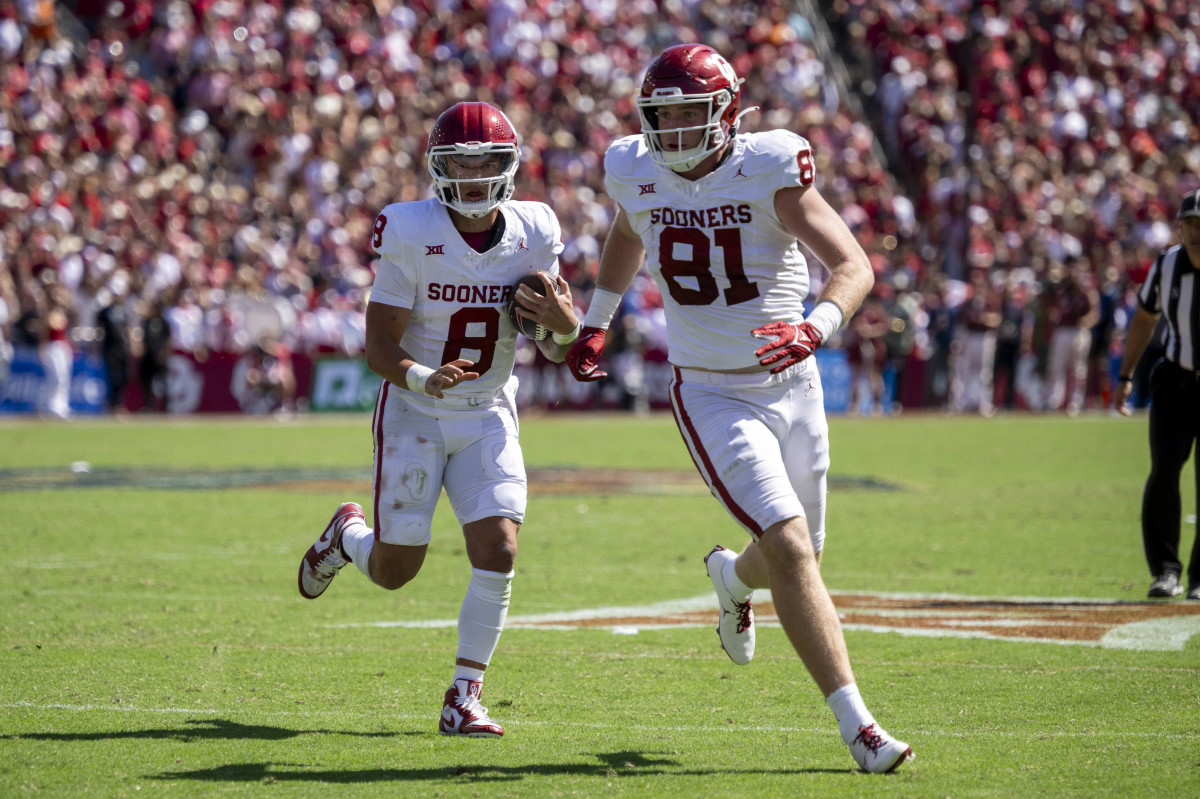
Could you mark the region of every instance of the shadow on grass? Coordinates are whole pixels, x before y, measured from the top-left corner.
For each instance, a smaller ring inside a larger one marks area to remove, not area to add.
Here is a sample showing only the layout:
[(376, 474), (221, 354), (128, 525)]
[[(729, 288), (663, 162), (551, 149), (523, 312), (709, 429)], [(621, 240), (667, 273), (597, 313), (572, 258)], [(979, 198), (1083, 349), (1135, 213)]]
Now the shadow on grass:
[(220, 719), (189, 720), (184, 721), (184, 727), (100, 732), (66, 732), (22, 733), (14, 737), (29, 740), (73, 741), (86, 741), (132, 739), (156, 739), (190, 741), (217, 740), (283, 740), (305, 735), (322, 734), (367, 737), (393, 737), (406, 734), (393, 732), (354, 732), (335, 730), (309, 729), (290, 729), (278, 727), (241, 724)]
[(724, 766), (700, 769), (682, 769), (676, 761), (638, 752), (595, 753), (598, 763), (563, 763), (508, 766), (489, 764), (459, 765), (439, 767), (348, 770), (312, 770), (295, 763), (249, 763), (233, 764), (207, 769), (146, 775), (145, 779), (166, 780), (191, 780), (207, 782), (236, 782), (357, 784), (391, 782), (457, 780), (472, 782), (512, 782), (529, 778), (565, 776), (605, 778), (658, 776), (700, 776), (737, 773), (752, 774), (845, 774), (851, 769), (818, 769), (756, 768), (730, 769)]

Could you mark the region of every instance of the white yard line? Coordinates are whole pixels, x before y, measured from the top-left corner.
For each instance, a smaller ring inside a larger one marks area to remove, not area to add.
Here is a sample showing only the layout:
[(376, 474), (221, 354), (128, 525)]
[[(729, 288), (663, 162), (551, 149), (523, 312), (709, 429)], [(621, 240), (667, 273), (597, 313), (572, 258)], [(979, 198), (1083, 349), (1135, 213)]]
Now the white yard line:
[[(830, 592), (836, 597), (863, 597), (880, 602), (879, 607), (848, 607), (841, 611), (845, 630), (926, 637), (961, 638), (1150, 651), (1182, 651), (1190, 638), (1200, 633), (1200, 614), (1150, 619), (1112, 626), (1099, 640), (1081, 640), (1070, 637), (1024, 637), (1000, 635), (988, 630), (1027, 627), (1070, 629), (1097, 626), (1068, 620), (1047, 618), (1045, 613), (1067, 608), (1076, 612), (1107, 613), (1135, 603), (1081, 598), (970, 596), (953, 594), (893, 593)], [(716, 610), (716, 595), (708, 594), (689, 598), (635, 606), (614, 606), (563, 612), (508, 616), (506, 629), (541, 629), (554, 630), (599, 629), (629, 636), (643, 630), (711, 626), (711, 622), (695, 619), (696, 611)], [(417, 628), (454, 628), (458, 619), (423, 619), (341, 623), (330, 627)], [(857, 623), (847, 619), (864, 615), (879, 618), (941, 620), (941, 625), (918, 626)], [(951, 602), (974, 607), (945, 608), (927, 607), (907, 609), (888, 606), (896, 602)], [(763, 627), (779, 627), (777, 620), (767, 615), (756, 622)], [(770, 591), (757, 591), (756, 600), (761, 604), (770, 600)]]

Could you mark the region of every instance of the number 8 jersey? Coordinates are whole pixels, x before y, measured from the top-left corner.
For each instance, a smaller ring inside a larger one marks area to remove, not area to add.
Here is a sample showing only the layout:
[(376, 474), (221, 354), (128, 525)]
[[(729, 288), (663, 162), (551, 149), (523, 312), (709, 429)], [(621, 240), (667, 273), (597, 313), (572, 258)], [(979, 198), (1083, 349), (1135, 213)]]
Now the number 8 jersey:
[(789, 131), (779, 130), (735, 136), (730, 154), (712, 173), (692, 182), (654, 163), (641, 136), (628, 136), (612, 143), (605, 156), (605, 184), (609, 196), (623, 208), (634, 231), (640, 236), (646, 250), (648, 266), (664, 297), (670, 362), (679, 367), (726, 371), (757, 366), (754, 350), (760, 345), (749, 331), (775, 320), (798, 322), (803, 319), (803, 302), (809, 291), (808, 266), (794, 236), (787, 231), (775, 214), (774, 194), (782, 188), (812, 185), (815, 170), (810, 143)]
[(469, 246), (454, 226), (445, 207), (435, 197), (421, 201), (392, 204), (383, 209), (375, 224), (372, 244), (380, 259), (370, 301), (411, 309), (411, 315), (400, 345), (419, 363), (434, 368), (462, 357), (475, 363), (479, 379), (459, 384), (446, 392), (446, 397), (493, 396), (504, 387), (513, 370), (517, 333), (504, 310), (515, 282), (522, 276), (539, 269), (557, 277), (559, 270), (557, 258), (563, 248), (559, 223), (551, 208), (540, 202), (509, 201), (499, 206), (505, 228), (498, 243), (481, 253)]

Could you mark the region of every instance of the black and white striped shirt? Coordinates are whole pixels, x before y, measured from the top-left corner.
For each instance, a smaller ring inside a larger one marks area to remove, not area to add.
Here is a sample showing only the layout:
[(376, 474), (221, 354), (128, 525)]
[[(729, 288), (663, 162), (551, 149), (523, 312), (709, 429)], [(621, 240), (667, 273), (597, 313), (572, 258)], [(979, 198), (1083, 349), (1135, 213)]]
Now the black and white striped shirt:
[(1197, 265), (1192, 264), (1183, 245), (1176, 245), (1160, 254), (1149, 271), (1147, 278), (1138, 293), (1138, 302), (1143, 309), (1154, 314), (1163, 314), (1167, 324), (1166, 359), (1181, 367), (1193, 371), (1200, 371), (1200, 356), (1197, 352), (1197, 344), (1200, 340), (1200, 283)]

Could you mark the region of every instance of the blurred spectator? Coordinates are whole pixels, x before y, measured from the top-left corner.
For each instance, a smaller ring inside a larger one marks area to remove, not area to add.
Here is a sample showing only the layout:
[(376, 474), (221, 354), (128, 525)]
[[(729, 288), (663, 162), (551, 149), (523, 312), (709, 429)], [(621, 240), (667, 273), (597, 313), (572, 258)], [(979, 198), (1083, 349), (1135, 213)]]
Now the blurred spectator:
[(1091, 329), (1100, 317), (1098, 293), (1091, 284), (1091, 274), (1086, 261), (1071, 258), (1061, 267), (1055, 265), (1051, 267), (1049, 285), (1043, 299), (1051, 332), (1047, 376), (1047, 396), (1046, 407), (1050, 410), (1061, 410), (1065, 406), (1068, 413), (1078, 413), (1083, 404), (1091, 344)]
[(971, 271), (966, 297), (959, 308), (955, 336), (952, 350), (950, 407), (956, 412), (973, 411), (985, 416), (994, 414), (993, 378), (998, 330), (1002, 320), (1000, 294), (992, 287), (988, 273), (984, 269), (976, 268)]
[(884, 408), (896, 413), (900, 410), (907, 395), (908, 362), (912, 356), (916, 344), (917, 328), (917, 318), (920, 313), (919, 305), (914, 295), (906, 290), (908, 286), (907, 273), (897, 272), (890, 283), (876, 283), (876, 292), (881, 298), (887, 326), (884, 336), (884, 343), (887, 361), (891, 368), (893, 377), (893, 396), (884, 397)]
[(8, 375), (14, 355), (8, 332), (19, 310), (15, 288), (7, 271), (0, 271), (0, 385)]
[(64, 287), (55, 285), (48, 292), (48, 303), (45, 313), (44, 323), (40, 325), (40, 341), (39, 354), (45, 376), (43, 395), (39, 404), (40, 412), (54, 418), (65, 420), (70, 417), (69, 397), (70, 393), (73, 356), (72, 346), (68, 338), (68, 332), (71, 325), (71, 305), (68, 292)]
[(1028, 285), (1018, 280), (1014, 274), (1004, 278), (1000, 296), (1000, 320), (997, 328), (995, 366), (993, 380), (1000, 407), (1006, 410), (1013, 410), (1017, 408), (1018, 365), (1021, 354), (1028, 348), (1030, 328), (1028, 309)]
[(1114, 330), (1117, 323), (1117, 309), (1122, 299), (1122, 276), (1118, 265), (1110, 264), (1103, 268), (1101, 284), (1097, 292), (1098, 310), (1096, 321), (1092, 328), (1088, 361), (1088, 396), (1096, 397), (1100, 408), (1109, 408), (1111, 403), (1115, 367), (1113, 358)]
[(238, 388), (236, 398), (243, 412), (257, 414), (278, 411), (280, 416), (290, 416), (296, 412), (296, 383), (290, 350), (280, 342), (265, 336), (251, 348), (239, 370), (244, 370), (243, 379), (234, 381)]
[(926, 330), (929, 349), (924, 393), (926, 407), (946, 407), (950, 396), (950, 361), (955, 329), (956, 309), (952, 306), (950, 296), (950, 281), (939, 276), (932, 280), (924, 295), (924, 305), (927, 319)]
[(148, 305), (141, 324), (141, 357), (139, 363), (139, 377), (143, 394), (143, 410), (161, 412), (167, 410), (167, 374), (168, 362), (172, 349), (170, 326), (164, 315), (165, 303), (162, 298), (155, 298)]
[(878, 416), (884, 412), (884, 383), (883, 370), (888, 360), (886, 337), (889, 330), (889, 317), (877, 290), (865, 298), (858, 312), (852, 317), (842, 338), (851, 370), (850, 401), (848, 413), (853, 416), (865, 410), (871, 415)]
[(100, 332), (100, 351), (105, 365), (108, 384), (107, 403), (110, 411), (123, 412), (125, 408), (125, 392), (129, 377), (130, 350), (129, 333), (132, 325), (131, 314), (125, 295), (125, 281), (113, 281), (108, 288), (102, 289), (97, 298), (100, 309), (97, 314), (97, 326)]

